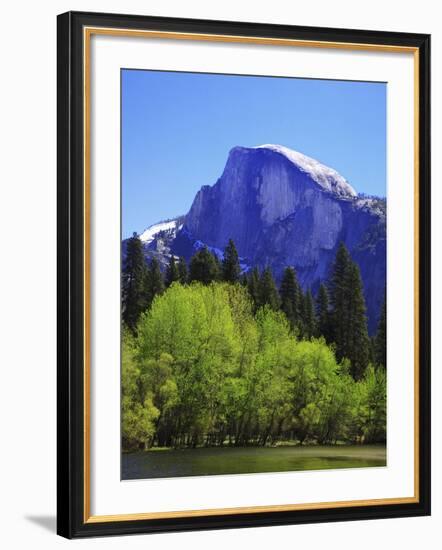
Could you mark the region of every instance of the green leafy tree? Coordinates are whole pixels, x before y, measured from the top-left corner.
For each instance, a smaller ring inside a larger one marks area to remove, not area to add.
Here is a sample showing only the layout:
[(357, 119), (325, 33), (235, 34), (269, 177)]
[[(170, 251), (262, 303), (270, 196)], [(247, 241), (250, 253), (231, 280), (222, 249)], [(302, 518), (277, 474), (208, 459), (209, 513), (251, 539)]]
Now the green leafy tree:
[(355, 441), (359, 443), (385, 443), (386, 439), (386, 370), (382, 367), (376, 367), (369, 365), (365, 372), (364, 377), (356, 384), (354, 389), (353, 410), (353, 419), (350, 428), (350, 436)]
[[(325, 344), (324, 340), (302, 340), (291, 351), (288, 361), (290, 366), (288, 381), (291, 385), (291, 423), (294, 434), (301, 444), (307, 441), (317, 441), (320, 436), (325, 442), (327, 438), (324, 434), (324, 428), (329, 420), (330, 409), (329, 405), (333, 398), (334, 393), (332, 389), (337, 382), (339, 375), (339, 370), (333, 352)], [(331, 435), (327, 439), (332, 440)]]
[(127, 241), (126, 255), (123, 266), (122, 275), (122, 314), (123, 320), (133, 333), (136, 329), (137, 324), (141, 314), (146, 308), (148, 304), (147, 285), (147, 268), (144, 257), (142, 243), (137, 234), (135, 232), (132, 237)]
[(260, 308), (266, 305), (270, 306), (274, 310), (279, 309), (279, 296), (278, 292), (271, 270), (267, 266), (262, 273), (260, 278), (258, 290), (258, 304)]
[(219, 274), (217, 261), (208, 249), (207, 247), (203, 247), (195, 253), (190, 262), (189, 276), (190, 282), (200, 282), (207, 285), (217, 280)]
[(176, 418), (175, 414), (178, 403), (178, 390), (175, 375), (174, 377), (173, 364), (174, 360), (172, 356), (166, 353), (161, 353), (159, 357), (140, 362), (140, 378), (144, 387), (148, 390), (153, 405), (159, 412), (156, 422), (155, 442), (159, 447), (167, 446), (171, 446), (173, 442), (173, 435), (176, 423)]
[(227, 282), (231, 283), (235, 283), (239, 281), (241, 272), (238, 253), (234, 243), (232, 239), (230, 239), (224, 251), (224, 255), (222, 263), (222, 279)]
[(184, 258), (180, 257), (178, 264), (179, 282), (183, 285), (188, 283), (188, 277), (189, 279), (187, 264)]
[(151, 396), (146, 390), (143, 383), (140, 369), (135, 360), (135, 344), (131, 335), (123, 331), (122, 346), (122, 443), (124, 449), (129, 450), (149, 447), (153, 439), (155, 432), (155, 424), (160, 412), (153, 404)]
[[(176, 386), (172, 402), (173, 406), (169, 408), (169, 419), (175, 419), (176, 423), (168, 423), (166, 440), (171, 442), (175, 446), (195, 446), (203, 443), (207, 434), (217, 431), (215, 424), (221, 420), (221, 405), (227, 398), (224, 387), (226, 377), (234, 371), (235, 362), (239, 349), (239, 336), (232, 314), (229, 294), (226, 286), (219, 284), (204, 285), (197, 283), (190, 286), (173, 285), (153, 303), (151, 310), (142, 317), (140, 324), (138, 361), (146, 365), (147, 370), (151, 370), (166, 353), (171, 359), (167, 361), (171, 371), (166, 378), (172, 378)], [(247, 299), (247, 291), (238, 285), (236, 290), (243, 299)], [(158, 392), (151, 389), (154, 395)]]
[(335, 371), (334, 375), (330, 376), (321, 396), (320, 408), (321, 412), (320, 421), (317, 427), (317, 441), (321, 444), (336, 444), (338, 440), (347, 441), (351, 438), (351, 429), (353, 425), (354, 413), (355, 391), (357, 385), (348, 371), (348, 364), (344, 362), (344, 364), (339, 366)]
[(323, 336), (328, 344), (331, 340), (331, 325), (329, 305), (329, 300), (328, 293), (327, 289), (325, 285), (321, 283), (318, 292), (316, 299), (316, 328), (317, 336)]
[(365, 441), (368, 443), (385, 443), (386, 439), (386, 376), (385, 369), (369, 366), (366, 372), (364, 381), (366, 388), (367, 404), (368, 414), (365, 425)]
[(386, 297), (385, 295), (382, 307), (378, 325), (376, 334), (374, 340), (374, 357), (375, 363), (382, 366), (386, 369), (386, 336), (387, 332), (386, 321), (387, 312), (386, 301)]
[(179, 267), (177, 265), (175, 259), (173, 255), (171, 255), (168, 266), (166, 271), (165, 282), (165, 286), (168, 287), (174, 282), (179, 281), (180, 279)]
[(290, 404), (292, 387), (288, 382), (289, 368), (288, 356), (292, 354), (289, 349), (294, 350), (295, 340), (291, 334), (289, 323), (283, 312), (274, 310), (268, 304), (257, 312), (256, 323), (258, 331), (258, 352), (255, 358), (253, 367), (249, 370), (249, 377), (251, 383), (248, 387), (248, 402), (253, 403), (251, 417), (246, 417), (250, 420), (243, 428), (244, 443), (248, 445), (253, 438), (255, 443), (263, 445), (276, 442), (284, 433), (290, 420), (291, 408)]

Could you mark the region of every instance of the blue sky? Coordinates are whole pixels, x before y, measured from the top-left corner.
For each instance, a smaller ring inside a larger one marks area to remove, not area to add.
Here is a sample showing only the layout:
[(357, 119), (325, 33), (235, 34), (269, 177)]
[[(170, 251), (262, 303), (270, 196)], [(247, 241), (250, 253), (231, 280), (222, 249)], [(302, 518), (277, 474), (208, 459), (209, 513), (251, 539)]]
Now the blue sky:
[(386, 83), (377, 83), (183, 73), (131, 70), (122, 70), (122, 229), (123, 239), (135, 231), (139, 233), (149, 225), (187, 212), (198, 189), (203, 185), (213, 185), (221, 175), (230, 149), (236, 145), (253, 146), (269, 143), (282, 144), (314, 158), (340, 172), (358, 192), (386, 196)]

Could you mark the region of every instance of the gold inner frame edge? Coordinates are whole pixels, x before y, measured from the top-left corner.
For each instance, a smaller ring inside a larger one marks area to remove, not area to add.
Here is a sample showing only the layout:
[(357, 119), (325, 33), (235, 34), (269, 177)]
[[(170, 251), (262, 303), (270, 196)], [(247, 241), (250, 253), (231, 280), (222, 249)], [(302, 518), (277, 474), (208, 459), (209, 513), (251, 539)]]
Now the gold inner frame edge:
[[(220, 515), (328, 509), (382, 505), (410, 504), (419, 502), (419, 208), (419, 95), (419, 51), (417, 47), (356, 43), (253, 37), (199, 33), (188, 33), (115, 28), (107, 27), (83, 27), (83, 54), (84, 148), (84, 321), (84, 448), (83, 452), (84, 462), (84, 523), (99, 523), (140, 520), (213, 516)], [(303, 47), (401, 53), (413, 53), (414, 71), (414, 345), (414, 495), (409, 497), (324, 502), (193, 510), (120, 514), (110, 515), (91, 515), (90, 429), (90, 302), (90, 135), (90, 42), (93, 34), (116, 36), (235, 43), (245, 43), (261, 45)]]

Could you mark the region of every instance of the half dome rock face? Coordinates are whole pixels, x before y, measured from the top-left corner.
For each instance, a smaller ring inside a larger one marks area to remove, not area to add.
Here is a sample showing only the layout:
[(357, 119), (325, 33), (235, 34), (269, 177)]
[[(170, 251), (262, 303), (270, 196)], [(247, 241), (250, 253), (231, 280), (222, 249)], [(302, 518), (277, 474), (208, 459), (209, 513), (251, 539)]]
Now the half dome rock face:
[[(335, 171), (302, 154), (278, 145), (266, 145), (254, 148), (235, 147), (230, 154), (222, 176), (213, 187), (205, 186), (197, 194), (186, 220), (186, 226), (192, 235), (211, 246), (224, 247), (229, 238), (233, 239), (242, 255), (259, 264), (263, 254), (263, 244), (269, 247), (265, 256), (283, 255), (289, 264), (310, 264), (317, 259), (320, 249), (332, 250), (342, 229), (343, 219), (341, 200), (353, 200), (356, 196), (354, 189)], [(274, 234), (276, 241), (268, 243), (267, 234)]]
[(171, 254), (189, 259), (201, 245), (207, 247), (220, 256), (230, 238), (234, 240), (244, 269), (270, 267), (279, 281), (286, 266), (293, 266), (304, 289), (309, 288), (315, 293), (320, 283), (329, 280), (330, 271), (339, 243), (344, 242), (355, 261), (359, 264), (364, 285), (370, 333), (375, 330), (385, 289), (386, 273), (386, 199), (358, 196), (352, 186), (336, 171), (309, 157), (280, 145), (267, 144), (252, 148), (234, 147), (230, 152), (222, 175), (213, 186), (203, 186), (196, 195), (188, 214), (174, 221), (170, 220), (148, 229), (144, 236), (146, 255), (157, 255), (164, 266)]
[(333, 192), (337, 195), (342, 196), (355, 197), (357, 194), (347, 181), (335, 170), (320, 163), (314, 159), (296, 151), (290, 149), (281, 145), (268, 144), (256, 147), (256, 149), (266, 149), (278, 153), (288, 159), (299, 170), (310, 176), (325, 191)]

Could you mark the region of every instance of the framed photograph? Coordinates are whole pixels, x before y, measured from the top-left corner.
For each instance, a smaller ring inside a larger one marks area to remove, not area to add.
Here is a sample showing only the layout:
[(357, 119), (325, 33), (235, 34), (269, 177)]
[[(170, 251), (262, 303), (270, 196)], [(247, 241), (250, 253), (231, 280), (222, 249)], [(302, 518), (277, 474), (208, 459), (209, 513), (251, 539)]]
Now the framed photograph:
[(429, 35), (71, 12), (58, 16), (58, 533), (67, 538), (425, 515), (430, 513), (430, 43)]

